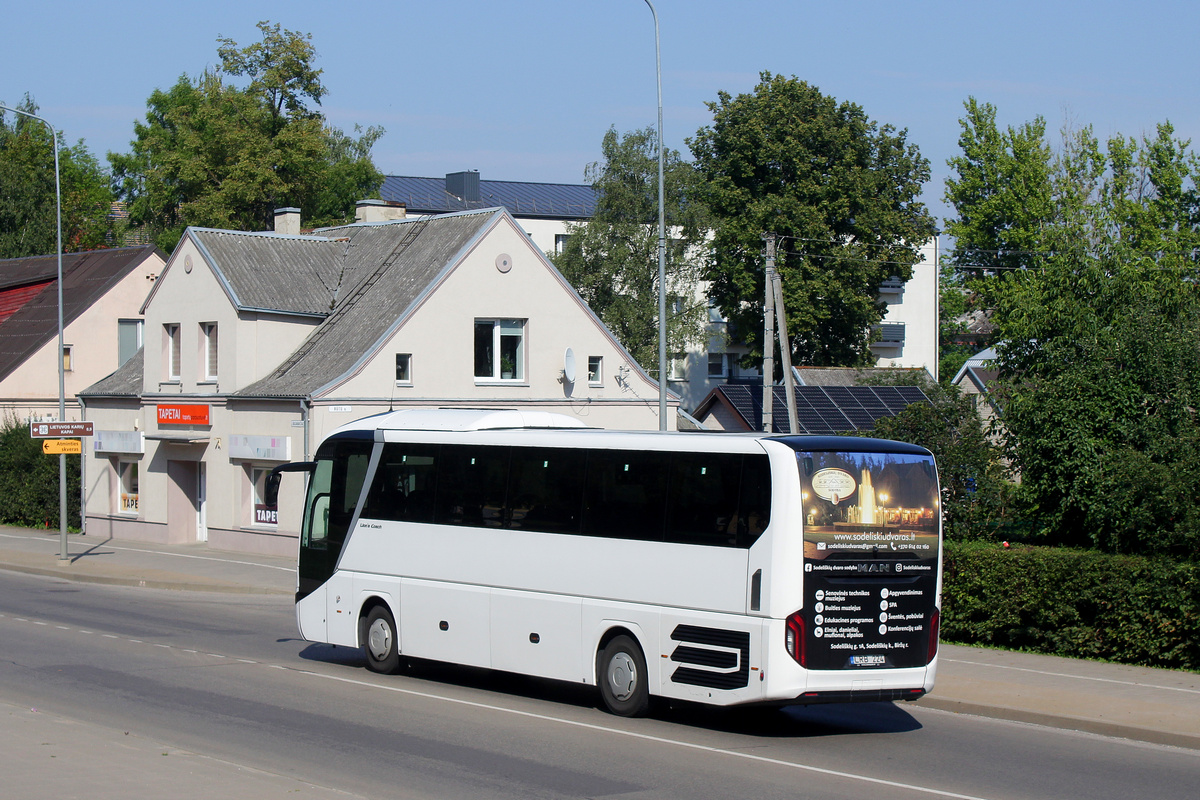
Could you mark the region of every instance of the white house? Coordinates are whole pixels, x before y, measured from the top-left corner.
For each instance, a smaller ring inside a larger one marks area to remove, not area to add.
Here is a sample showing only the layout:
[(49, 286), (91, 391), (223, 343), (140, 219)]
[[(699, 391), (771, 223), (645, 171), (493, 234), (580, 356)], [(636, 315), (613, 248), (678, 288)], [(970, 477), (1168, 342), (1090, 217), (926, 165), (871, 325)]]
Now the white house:
[[(88, 532), (163, 542), (206, 541), (219, 548), (292, 553), (301, 520), (300, 482), (285, 482), (277, 512), (262, 503), (265, 474), (279, 463), (310, 458), (323, 436), (352, 419), (401, 407), (533, 408), (567, 414), (598, 427), (658, 430), (658, 387), (630, 357), (505, 209), (496, 208), (413, 219), (357, 223), (308, 235), (188, 229), (145, 302), (146, 345), (141, 355), (81, 394), (96, 431), (85, 472), (85, 513)], [(297, 215), (283, 209), (277, 230), (299, 229)], [(668, 427), (673, 429), (679, 398), (670, 396)], [(578, 368), (572, 382), (567, 375), (568, 350)]]
[(58, 337), (59, 294), (57, 277), (58, 255), (0, 260), (0, 414), (20, 421), (59, 419), (58, 359), (62, 358), (64, 397), (67, 421), (80, 419), (76, 394), (114, 370), (141, 347), (142, 324), (141, 307), (165, 261), (165, 254), (151, 246), (108, 249), (68, 254), (62, 256), (63, 285), (62, 290), (63, 346), (60, 355)]

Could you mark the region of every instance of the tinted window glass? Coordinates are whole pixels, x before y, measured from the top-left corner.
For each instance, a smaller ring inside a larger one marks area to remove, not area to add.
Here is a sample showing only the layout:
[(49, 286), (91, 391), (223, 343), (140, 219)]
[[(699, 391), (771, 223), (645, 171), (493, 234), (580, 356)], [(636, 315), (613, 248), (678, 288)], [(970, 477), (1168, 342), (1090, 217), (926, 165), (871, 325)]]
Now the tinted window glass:
[(514, 448), (511, 455), (508, 497), (509, 513), (508, 526), (513, 528), (558, 533), (579, 533), (583, 501), (584, 470), (586, 462), (585, 450), (546, 448)]
[(663, 541), (667, 480), (667, 462), (664, 454), (655, 452), (592, 450), (588, 455), (583, 531), (586, 535)]
[(743, 461), (739, 502), (738, 546), (747, 548), (751, 546), (766, 528), (770, 520), (771, 498), (771, 477), (768, 457), (764, 455), (747, 455)]
[(433, 511), (436, 483), (436, 467), (438, 447), (434, 445), (404, 444), (384, 444), (381, 457), (364, 510), (364, 516), (372, 518), (413, 522), (433, 522)]
[(435, 523), (484, 527), (501, 527), (507, 518), (506, 489), (508, 472), (509, 448), (443, 445), (439, 454), (437, 466), (437, 489), (435, 503)]
[(672, 542), (706, 545), (733, 546), (737, 545), (739, 493), (743, 456), (734, 454), (690, 453), (672, 453), (671, 458), (666, 539)]

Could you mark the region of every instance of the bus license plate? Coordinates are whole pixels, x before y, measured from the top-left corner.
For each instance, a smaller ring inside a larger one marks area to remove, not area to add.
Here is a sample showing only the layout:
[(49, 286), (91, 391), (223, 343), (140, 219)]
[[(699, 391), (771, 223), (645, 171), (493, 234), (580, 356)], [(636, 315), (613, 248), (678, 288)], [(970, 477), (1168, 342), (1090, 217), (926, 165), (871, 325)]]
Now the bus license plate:
[(881, 655), (857, 655), (851, 657), (850, 661), (853, 666), (876, 666), (884, 664), (886, 660), (885, 656)]

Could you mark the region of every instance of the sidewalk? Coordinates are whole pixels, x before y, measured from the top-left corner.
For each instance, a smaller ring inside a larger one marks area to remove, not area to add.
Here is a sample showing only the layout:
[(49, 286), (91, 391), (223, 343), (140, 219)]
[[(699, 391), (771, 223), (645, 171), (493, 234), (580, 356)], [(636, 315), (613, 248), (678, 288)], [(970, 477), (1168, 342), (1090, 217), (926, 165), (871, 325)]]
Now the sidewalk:
[[(915, 702), (917, 706), (1050, 726), (1200, 750), (1200, 674), (1128, 666), (943, 644), (940, 649), (939, 670), (933, 693)], [(59, 533), (0, 526), (0, 569), (54, 576), (77, 581), (198, 591), (241, 592), (292, 595), (295, 587), (294, 561), (287, 558), (210, 550), (202, 545), (171, 546), (70, 535), (67, 562), (59, 561)]]

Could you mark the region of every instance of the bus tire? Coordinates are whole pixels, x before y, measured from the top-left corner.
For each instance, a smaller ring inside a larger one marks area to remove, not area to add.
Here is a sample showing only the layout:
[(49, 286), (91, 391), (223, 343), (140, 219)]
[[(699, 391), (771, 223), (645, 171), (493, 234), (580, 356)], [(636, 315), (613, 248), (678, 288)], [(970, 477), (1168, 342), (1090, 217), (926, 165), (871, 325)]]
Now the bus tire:
[(383, 605), (375, 605), (368, 614), (365, 625), (364, 647), (368, 669), (383, 674), (393, 674), (399, 671), (400, 655), (397, 643), (397, 631), (394, 619), (387, 607)]
[(599, 668), (598, 680), (604, 705), (614, 715), (628, 717), (644, 715), (649, 708), (649, 690), (647, 669), (643, 652), (635, 640), (626, 635), (618, 635), (608, 642), (601, 652), (598, 664)]

